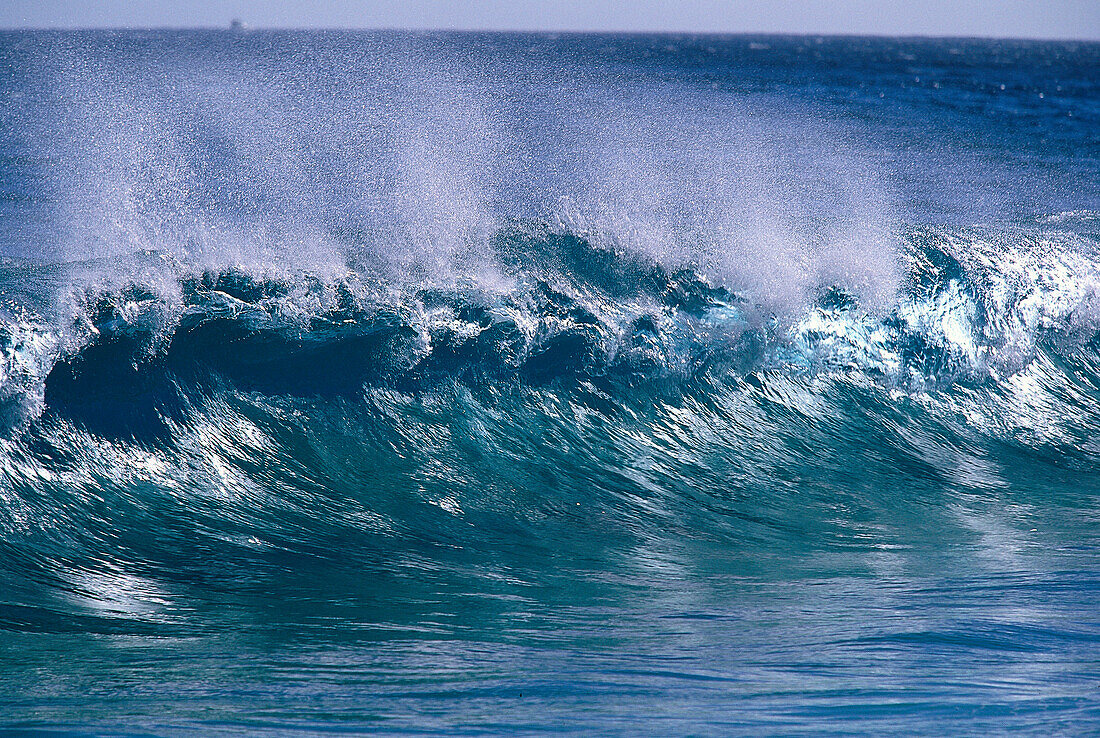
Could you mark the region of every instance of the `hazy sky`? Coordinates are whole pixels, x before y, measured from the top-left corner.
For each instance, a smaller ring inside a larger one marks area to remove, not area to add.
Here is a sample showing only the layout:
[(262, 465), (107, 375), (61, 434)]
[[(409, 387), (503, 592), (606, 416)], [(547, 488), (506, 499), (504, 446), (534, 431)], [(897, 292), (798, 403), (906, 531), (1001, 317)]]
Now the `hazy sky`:
[(1100, 39), (1100, 0), (633, 0), (486, 0), (466, 2), (439, 0), (61, 0), (0, 0), (0, 27), (174, 27), (223, 26), (235, 17), (254, 27), (457, 28), (468, 29), (599, 30), (885, 34), (890, 35), (944, 35)]

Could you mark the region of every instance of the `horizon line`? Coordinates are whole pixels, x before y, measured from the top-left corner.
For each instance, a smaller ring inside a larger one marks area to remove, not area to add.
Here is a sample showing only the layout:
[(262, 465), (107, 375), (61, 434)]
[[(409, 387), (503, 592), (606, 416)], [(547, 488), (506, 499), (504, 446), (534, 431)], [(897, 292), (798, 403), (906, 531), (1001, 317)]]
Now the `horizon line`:
[(1028, 36), (966, 35), (919, 33), (867, 33), (830, 31), (826, 32), (804, 31), (719, 30), (571, 29), (482, 28), (468, 27), (348, 26), (290, 26), (272, 25), (235, 27), (228, 24), (203, 26), (121, 26), (117, 25), (91, 26), (0, 26), (0, 32), (88, 32), (99, 31), (162, 32), (166, 31), (187, 32), (206, 32), (217, 31), (234, 34), (245, 34), (257, 32), (392, 32), (433, 34), (442, 33), (468, 33), (554, 36), (552, 35), (681, 36), (759, 36), (797, 38), (806, 37), (829, 38), (859, 38), (948, 40), (1031, 41), (1100, 43), (1100, 37)]

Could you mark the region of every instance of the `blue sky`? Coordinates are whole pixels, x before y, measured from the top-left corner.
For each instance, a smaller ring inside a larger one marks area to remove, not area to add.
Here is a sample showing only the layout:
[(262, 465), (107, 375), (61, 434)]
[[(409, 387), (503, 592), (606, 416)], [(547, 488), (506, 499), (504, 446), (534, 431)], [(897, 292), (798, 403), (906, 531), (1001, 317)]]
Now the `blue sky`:
[(171, 27), (224, 26), (236, 17), (255, 27), (455, 28), (472, 29), (687, 31), (802, 33), (847, 33), (900, 35), (945, 35), (1100, 39), (1100, 0), (633, 0), (486, 0), (466, 2), (435, 0), (147, 0), (7, 0), (0, 3), (0, 27)]

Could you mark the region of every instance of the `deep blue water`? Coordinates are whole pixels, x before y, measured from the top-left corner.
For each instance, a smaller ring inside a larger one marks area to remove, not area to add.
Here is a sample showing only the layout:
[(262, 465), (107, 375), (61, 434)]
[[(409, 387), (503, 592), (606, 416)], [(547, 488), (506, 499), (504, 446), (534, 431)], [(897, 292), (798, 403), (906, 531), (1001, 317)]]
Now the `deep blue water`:
[(0, 731), (153, 735), (238, 733), (989, 734), (1093, 735), (1100, 731), (1100, 51), (1098, 43), (844, 38), (254, 32), (0, 33)]

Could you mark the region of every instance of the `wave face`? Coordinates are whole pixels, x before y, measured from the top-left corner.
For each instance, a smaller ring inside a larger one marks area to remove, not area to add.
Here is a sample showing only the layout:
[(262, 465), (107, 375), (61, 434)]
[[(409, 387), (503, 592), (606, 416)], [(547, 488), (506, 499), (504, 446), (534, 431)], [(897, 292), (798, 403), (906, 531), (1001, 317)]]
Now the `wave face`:
[(0, 34), (0, 727), (75, 732), (518, 732), (553, 728), (602, 733), (800, 732), (827, 723), (846, 732), (1094, 731), (1100, 603), (1100, 135), (1097, 44), (738, 37), (137, 32)]

